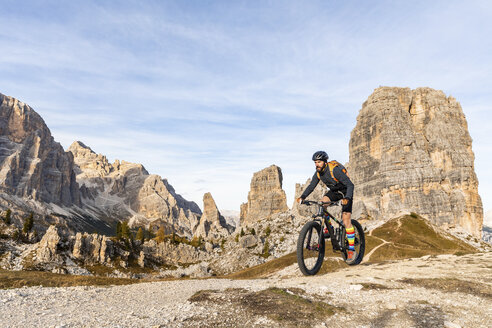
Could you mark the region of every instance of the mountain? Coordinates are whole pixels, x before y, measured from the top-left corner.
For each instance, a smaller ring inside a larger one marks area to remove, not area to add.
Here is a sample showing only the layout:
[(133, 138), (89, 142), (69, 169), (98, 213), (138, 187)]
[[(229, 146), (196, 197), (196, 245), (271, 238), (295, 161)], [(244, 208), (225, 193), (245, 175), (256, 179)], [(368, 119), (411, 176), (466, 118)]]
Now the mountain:
[(157, 227), (163, 225), (167, 234), (174, 232), (182, 236), (191, 237), (198, 224), (201, 214), (200, 209), (196, 203), (188, 201), (176, 193), (173, 187), (164, 179), (157, 175), (150, 175), (142, 165), (117, 160), (111, 164), (104, 155), (98, 154), (81, 142), (76, 140), (69, 148), (74, 158), (74, 169), (77, 181), (81, 188), (81, 199), (86, 209), (96, 216), (110, 220), (114, 218), (129, 220), (130, 226), (137, 226), (141, 225)]
[(197, 204), (186, 200), (178, 194), (166, 179), (148, 173), (142, 165), (117, 160), (111, 164), (104, 155), (97, 154), (81, 142), (74, 142), (67, 152), (53, 137), (49, 129), (39, 114), (26, 104), (14, 98), (0, 94), (0, 210), (11, 209), (13, 222), (21, 226), (24, 217), (33, 211), (37, 228), (44, 231), (51, 223), (67, 227), (72, 231), (98, 231), (104, 233), (113, 233), (117, 221), (129, 220), (131, 225), (145, 225), (157, 229), (160, 224), (164, 226), (167, 233), (175, 232), (181, 235), (191, 237), (198, 224), (201, 212)]

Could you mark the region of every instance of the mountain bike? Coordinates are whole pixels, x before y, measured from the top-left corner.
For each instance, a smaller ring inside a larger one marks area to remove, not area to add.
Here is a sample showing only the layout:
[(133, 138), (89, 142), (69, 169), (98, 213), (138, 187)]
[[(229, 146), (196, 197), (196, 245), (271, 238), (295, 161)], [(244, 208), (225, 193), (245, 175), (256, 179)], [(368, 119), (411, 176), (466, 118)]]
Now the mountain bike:
[[(304, 200), (301, 204), (318, 206), (317, 213), (312, 215), (313, 220), (306, 223), (303, 227), (299, 235), (297, 245), (297, 260), (299, 268), (304, 275), (315, 275), (320, 269), (324, 260), (325, 250), (325, 239), (330, 239), (334, 252), (340, 252), (343, 259), (348, 265), (357, 265), (362, 261), (365, 250), (365, 238), (363, 228), (357, 220), (353, 219), (351, 221), (355, 231), (355, 238), (354, 245), (356, 253), (355, 257), (348, 262), (347, 258), (348, 242), (346, 238), (346, 230), (342, 220), (337, 218), (327, 211), (327, 207), (340, 205), (340, 201), (332, 202), (324, 202), (308, 201)], [(331, 225), (333, 221), (336, 225)]]

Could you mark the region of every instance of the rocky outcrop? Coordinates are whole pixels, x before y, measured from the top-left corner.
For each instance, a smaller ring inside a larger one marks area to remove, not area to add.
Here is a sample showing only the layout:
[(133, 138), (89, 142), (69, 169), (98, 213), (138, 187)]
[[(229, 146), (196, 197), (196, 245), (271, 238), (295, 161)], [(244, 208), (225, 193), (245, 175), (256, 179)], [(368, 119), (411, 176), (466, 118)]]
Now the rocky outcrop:
[(282, 171), (278, 166), (273, 165), (258, 172), (254, 173), (250, 186), (250, 190), (248, 196), (248, 202), (241, 205), (240, 224), (244, 226), (277, 213), (288, 211), (286, 200), (286, 195), (282, 187)]
[(113, 164), (109, 163), (106, 157), (93, 151), (81, 142), (76, 141), (68, 149), (74, 155), (75, 169), (77, 182), (82, 186), (81, 190), (83, 204), (98, 210), (97, 215), (109, 218), (128, 219), (131, 226), (144, 225), (164, 225), (167, 234), (174, 232), (182, 236), (191, 237), (194, 229), (198, 224), (201, 211), (195, 203), (187, 201), (175, 192), (172, 186), (164, 179), (157, 175), (150, 175), (142, 165), (116, 160)]
[(216, 239), (230, 235), (231, 232), (234, 231), (234, 227), (228, 225), (224, 217), (220, 213), (212, 196), (211, 193), (205, 193), (203, 199), (204, 207), (203, 214), (200, 220), (199, 224), (194, 233), (195, 236), (200, 236), (207, 239)]
[(206, 261), (211, 258), (211, 254), (187, 244), (180, 243), (176, 244), (168, 241), (158, 243), (154, 240), (150, 240), (143, 245), (143, 255), (140, 253), (141, 261), (150, 259), (163, 263), (175, 265), (176, 264), (185, 264), (196, 263), (202, 261)]
[(36, 248), (36, 261), (43, 263), (47, 263), (59, 261), (60, 258), (59, 253), (60, 253), (59, 249), (61, 238), (58, 232), (58, 229), (54, 225), (49, 227), (49, 228), (39, 243)]
[(65, 152), (60, 144), (54, 141), (48, 128), (43, 120), (32, 108), (16, 99), (0, 94), (0, 191), (6, 194), (45, 203), (51, 203), (65, 206), (80, 205), (79, 189), (72, 169), (73, 165), (73, 157), (71, 153)]
[(75, 259), (80, 260), (88, 264), (96, 264), (94, 263), (106, 264), (110, 263), (114, 257), (115, 253), (115, 249), (113, 241), (106, 236), (96, 234), (76, 233), (72, 254)]
[(451, 225), (458, 224), (476, 236), (480, 236), (483, 217), (482, 203), (477, 189), (478, 183), (474, 168), (474, 155), (465, 117), (459, 103), (452, 97), (448, 97), (441, 91), (425, 88), (418, 89), (382, 87), (375, 90), (362, 107), (358, 116), (356, 126), (351, 133), (349, 174), (355, 185), (355, 207), (364, 209), (364, 214), (378, 219), (391, 218), (403, 213), (415, 212), (429, 219), (437, 225)]

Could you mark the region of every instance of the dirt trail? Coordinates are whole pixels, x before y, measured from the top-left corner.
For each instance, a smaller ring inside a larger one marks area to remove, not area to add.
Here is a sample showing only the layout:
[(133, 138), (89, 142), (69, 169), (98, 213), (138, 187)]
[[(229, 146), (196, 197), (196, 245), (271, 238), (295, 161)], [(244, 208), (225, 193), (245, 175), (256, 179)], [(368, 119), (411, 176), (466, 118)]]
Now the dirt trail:
[[(444, 255), (375, 264), (363, 264), (324, 275), (309, 277), (302, 276), (294, 264), (269, 279), (242, 280), (210, 279), (144, 283), (125, 286), (56, 288), (33, 287), (0, 291), (0, 326), (5, 327), (205, 327), (225, 326), (260, 327), (293, 327), (300, 324), (318, 327), (460, 327), (487, 327), (492, 320), (492, 252), (464, 256)], [(320, 319), (312, 321), (306, 311), (319, 308), (328, 308), (327, 312), (315, 313)], [(210, 290), (203, 295), (189, 300), (196, 292)], [(284, 302), (275, 307), (267, 306), (274, 302)], [(291, 315), (292, 311), (298, 311), (296, 316)], [(276, 287), (267, 293), (265, 289)], [(302, 302), (298, 307), (295, 302)]]
[[(392, 243), (381, 238), (373, 236), (373, 237), (378, 239), (382, 241), (382, 244), (381, 244), (377, 246), (368, 253), (364, 255), (364, 257), (362, 263), (365, 263), (369, 261), (372, 254), (378, 249), (386, 244)], [(369, 235), (371, 235), (370, 233)], [(372, 234), (372, 231), (371, 232)]]

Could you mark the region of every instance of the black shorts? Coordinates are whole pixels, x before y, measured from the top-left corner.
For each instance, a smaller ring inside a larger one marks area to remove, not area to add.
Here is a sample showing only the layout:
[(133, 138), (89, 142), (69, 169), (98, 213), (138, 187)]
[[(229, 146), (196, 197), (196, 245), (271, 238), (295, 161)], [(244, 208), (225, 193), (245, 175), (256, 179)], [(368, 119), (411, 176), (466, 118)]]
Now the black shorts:
[[(340, 191), (335, 191), (335, 192), (331, 190), (324, 194), (331, 200), (329, 201), (337, 201), (343, 199), (341, 198), (345, 198), (344, 194)], [(346, 205), (342, 205), (342, 212), (345, 212), (352, 213), (352, 199), (349, 199), (348, 203)]]

